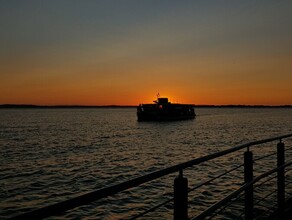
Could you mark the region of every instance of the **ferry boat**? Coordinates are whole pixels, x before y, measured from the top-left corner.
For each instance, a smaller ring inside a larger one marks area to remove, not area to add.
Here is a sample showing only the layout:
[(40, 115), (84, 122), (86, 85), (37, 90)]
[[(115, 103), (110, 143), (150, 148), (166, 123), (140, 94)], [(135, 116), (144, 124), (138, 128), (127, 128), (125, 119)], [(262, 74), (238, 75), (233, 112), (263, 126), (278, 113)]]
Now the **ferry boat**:
[(159, 98), (152, 104), (140, 104), (137, 108), (137, 113), (138, 121), (162, 121), (179, 120), (194, 119), (195, 115), (194, 106), (190, 104), (184, 104), (172, 103), (168, 101), (168, 98)]

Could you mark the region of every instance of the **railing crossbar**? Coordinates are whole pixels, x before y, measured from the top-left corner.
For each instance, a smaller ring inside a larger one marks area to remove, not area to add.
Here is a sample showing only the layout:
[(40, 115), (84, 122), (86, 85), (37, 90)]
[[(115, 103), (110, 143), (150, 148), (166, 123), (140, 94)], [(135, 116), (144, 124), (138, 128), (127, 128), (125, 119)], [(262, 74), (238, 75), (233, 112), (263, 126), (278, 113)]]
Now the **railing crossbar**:
[[(213, 212), (212, 215), (207, 219), (211, 219), (223, 211), (228, 207), (231, 205), (232, 205), (232, 204), (234, 201), (232, 201), (230, 200), (228, 204), (227, 201), (225, 205), (221, 207), (222, 208), (217, 211), (218, 212)], [(235, 199), (235, 202), (237, 199), (240, 198), (240, 195), (238, 195)]]
[(278, 153), (274, 152), (269, 154), (268, 154), (261, 157), (259, 157), (253, 160), (255, 162), (259, 160), (261, 160), (269, 157), (277, 154)]
[(254, 204), (254, 205), (258, 205), (259, 204), (263, 201), (267, 199), (269, 197), (274, 194), (276, 194), (277, 190), (278, 189), (274, 190), (263, 197), (258, 196), (260, 197), (259, 198)]
[(131, 217), (130, 219), (129, 217), (129, 220), (133, 220), (143, 216), (153, 211), (154, 211), (159, 208), (165, 205), (174, 200), (174, 198), (170, 198), (172, 199), (169, 199), (165, 201), (164, 202), (157, 205), (153, 207), (152, 207), (145, 211), (136, 215)]
[(215, 180), (227, 174), (232, 172), (232, 171), (236, 170), (244, 165), (242, 164), (240, 165), (239, 165), (227, 171), (216, 176), (212, 178), (207, 181), (203, 182), (188, 190), (188, 192), (190, 192), (199, 188), (205, 185), (210, 183)]
[(289, 162), (271, 170), (255, 178), (251, 181), (247, 183), (246, 183), (237, 190), (233, 192), (227, 196), (223, 199), (216, 203), (200, 214), (194, 218), (191, 219), (194, 220), (198, 220), (203, 219), (210, 215), (210, 213), (212, 213), (225, 204), (230, 200), (233, 198), (234, 198), (244, 191), (246, 189), (252, 185), (260, 180), (285, 167), (290, 166), (292, 165), (292, 162)]

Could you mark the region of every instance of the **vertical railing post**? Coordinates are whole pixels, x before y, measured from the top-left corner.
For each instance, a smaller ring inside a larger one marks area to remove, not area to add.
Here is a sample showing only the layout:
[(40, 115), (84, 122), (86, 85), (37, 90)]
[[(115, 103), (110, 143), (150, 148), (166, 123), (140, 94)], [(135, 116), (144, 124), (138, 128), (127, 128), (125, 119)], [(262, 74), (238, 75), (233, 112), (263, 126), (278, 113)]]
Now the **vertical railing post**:
[(174, 181), (174, 220), (187, 220), (188, 218), (188, 182), (187, 178), (183, 177), (182, 169), (181, 171), (180, 169), (179, 176), (176, 177)]
[[(284, 213), (285, 195), (285, 169), (284, 167), (280, 169), (279, 169), (277, 173), (277, 187), (278, 191), (277, 193), (278, 207), (279, 219), (284, 219)], [(284, 165), (285, 161), (285, 154), (284, 143), (281, 142), (277, 144), (277, 165), (278, 167)]]
[[(244, 152), (244, 182), (247, 183), (253, 180), (253, 156), (252, 152), (248, 150), (249, 151)], [(253, 185), (252, 185), (246, 189), (245, 192), (245, 218), (246, 220), (250, 220), (253, 219)]]

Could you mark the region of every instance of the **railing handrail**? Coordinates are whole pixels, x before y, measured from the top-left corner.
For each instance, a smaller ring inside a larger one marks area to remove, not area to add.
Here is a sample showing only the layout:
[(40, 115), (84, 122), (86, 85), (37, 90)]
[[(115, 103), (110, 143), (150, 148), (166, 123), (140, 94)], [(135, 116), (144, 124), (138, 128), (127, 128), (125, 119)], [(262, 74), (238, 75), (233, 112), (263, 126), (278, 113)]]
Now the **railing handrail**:
[(284, 135), (260, 140), (246, 143), (218, 152), (198, 158), (185, 162), (166, 168), (129, 180), (119, 184), (107, 187), (91, 192), (84, 194), (68, 200), (51, 205), (26, 213), (16, 216), (11, 219), (36, 218), (43, 218), (61, 213), (67, 210), (69, 210), (89, 203), (115, 194), (151, 181), (170, 174), (181, 171), (185, 169), (216, 158), (238, 151), (242, 149), (251, 147), (257, 145), (266, 143), (287, 138), (292, 136), (292, 134), (288, 134)]

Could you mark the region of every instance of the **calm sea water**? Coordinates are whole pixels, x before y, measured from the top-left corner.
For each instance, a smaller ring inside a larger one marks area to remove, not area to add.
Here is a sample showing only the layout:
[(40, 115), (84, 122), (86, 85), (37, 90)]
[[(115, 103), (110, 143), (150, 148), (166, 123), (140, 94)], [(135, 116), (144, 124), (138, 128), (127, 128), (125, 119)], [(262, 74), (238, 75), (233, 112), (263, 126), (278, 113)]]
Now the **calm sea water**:
[[(196, 108), (197, 116), (195, 120), (158, 123), (156, 122), (137, 122), (135, 108), (103, 108), (98, 109), (0, 109), (0, 218), (3, 219), (73, 197), (114, 184), (182, 162), (235, 146), (243, 143), (288, 133), (292, 133), (292, 108)], [(125, 218), (171, 198), (174, 174), (157, 181), (143, 185), (140, 189), (136, 189), (69, 211), (63, 215), (51, 218), (70, 219), (74, 218), (103, 219), (116, 219)], [(219, 198), (212, 193), (227, 187), (227, 191), (234, 188), (233, 183), (238, 184), (242, 183), (241, 173), (233, 174), (236, 180), (229, 179), (218, 183), (212, 188), (203, 188), (190, 196), (190, 216), (199, 212)], [(188, 171), (190, 187), (200, 181), (203, 177), (218, 173), (222, 167), (233, 165), (237, 162), (237, 156), (225, 160), (212, 162), (203, 167)], [(169, 204), (144, 217), (154, 219), (171, 219), (173, 204)], [(267, 148), (259, 150), (269, 152), (271, 148)]]

